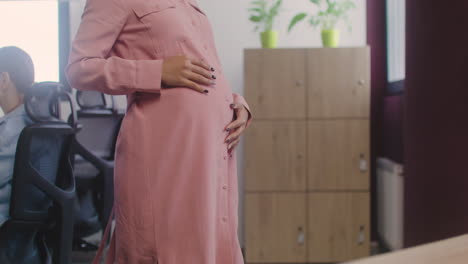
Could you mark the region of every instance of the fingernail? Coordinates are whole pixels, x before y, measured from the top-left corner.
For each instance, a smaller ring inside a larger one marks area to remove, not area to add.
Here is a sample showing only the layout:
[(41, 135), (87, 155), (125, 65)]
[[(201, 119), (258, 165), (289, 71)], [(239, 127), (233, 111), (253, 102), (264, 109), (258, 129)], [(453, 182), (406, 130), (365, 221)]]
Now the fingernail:
[(224, 142), (229, 143), (230, 143), (230, 141), (232, 140), (228, 139)]
[(215, 72), (214, 71), (216, 70), (212, 67), (211, 66), (211, 71)]
[(235, 107), (235, 104), (230, 104), (230, 107), (233, 108)]
[(226, 131), (230, 131), (230, 128), (226, 128)]
[(212, 75), (212, 79), (216, 79), (216, 76), (214, 75)]
[(202, 91), (206, 94), (210, 91), (207, 90)]

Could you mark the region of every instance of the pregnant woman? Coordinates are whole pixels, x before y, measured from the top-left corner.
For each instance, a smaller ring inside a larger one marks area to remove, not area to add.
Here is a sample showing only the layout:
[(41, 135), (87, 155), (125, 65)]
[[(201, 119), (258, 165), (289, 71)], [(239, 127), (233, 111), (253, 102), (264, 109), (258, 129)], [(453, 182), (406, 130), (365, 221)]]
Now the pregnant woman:
[[(241, 264), (243, 261), (237, 236), (238, 216), (238, 202), (235, 148), (251, 116), (245, 101), (240, 95), (232, 93), (222, 70), (215, 46), (210, 24), (206, 16), (194, 0), (88, 0), (79, 30), (73, 44), (67, 75), (71, 86), (81, 90), (95, 90), (114, 95), (127, 94), (128, 107), (117, 142), (115, 177), (115, 198), (114, 211), (116, 224), (105, 263), (134, 264)], [(100, 252), (94, 262), (99, 262)]]

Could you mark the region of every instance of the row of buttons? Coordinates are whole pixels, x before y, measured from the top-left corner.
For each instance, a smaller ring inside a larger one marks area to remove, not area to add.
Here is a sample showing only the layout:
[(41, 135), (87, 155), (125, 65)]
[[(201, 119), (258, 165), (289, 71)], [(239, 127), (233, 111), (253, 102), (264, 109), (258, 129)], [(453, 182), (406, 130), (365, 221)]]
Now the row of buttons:
[[(228, 188), (227, 184), (223, 184), (222, 187), (222, 188), (225, 192)], [(227, 222), (227, 218), (225, 215), (223, 218), (222, 216), (222, 221), (225, 222)], [(226, 159), (226, 156), (224, 156), (224, 159)], [(227, 195), (226, 193), (225, 195)]]

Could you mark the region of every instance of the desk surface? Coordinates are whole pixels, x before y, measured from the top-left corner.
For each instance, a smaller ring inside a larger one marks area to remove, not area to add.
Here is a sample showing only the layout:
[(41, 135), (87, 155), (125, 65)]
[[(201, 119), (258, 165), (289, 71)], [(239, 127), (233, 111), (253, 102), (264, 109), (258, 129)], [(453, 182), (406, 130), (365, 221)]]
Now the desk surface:
[(427, 264), (468, 264), (468, 235), (466, 235), (442, 241), (416, 247), (368, 258), (351, 262), (347, 264)]

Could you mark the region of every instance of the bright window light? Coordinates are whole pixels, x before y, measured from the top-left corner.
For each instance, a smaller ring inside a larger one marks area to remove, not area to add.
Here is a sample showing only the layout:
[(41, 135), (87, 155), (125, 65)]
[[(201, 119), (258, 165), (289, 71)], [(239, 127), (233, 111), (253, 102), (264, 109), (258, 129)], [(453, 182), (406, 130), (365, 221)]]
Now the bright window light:
[(405, 58), (406, 54), (405, 47), (406, 21), (405, 23), (406, 7), (406, 0), (387, 0), (387, 35), (388, 57), (388, 82), (397, 82), (405, 79)]
[(19, 1), (11, 0), (3, 1), (0, 1), (0, 47), (7, 46), (18, 46), (30, 54), (35, 65), (36, 77), (36, 82), (49, 81), (59, 81), (59, 56), (58, 15), (58, 1), (42, 0), (29, 0)]

